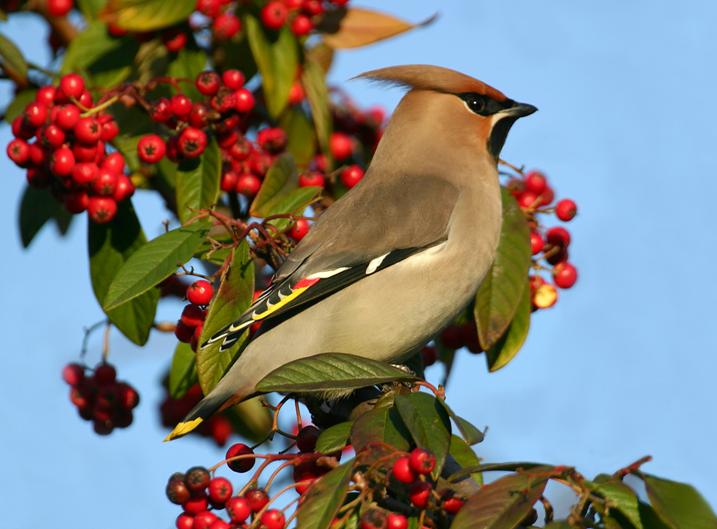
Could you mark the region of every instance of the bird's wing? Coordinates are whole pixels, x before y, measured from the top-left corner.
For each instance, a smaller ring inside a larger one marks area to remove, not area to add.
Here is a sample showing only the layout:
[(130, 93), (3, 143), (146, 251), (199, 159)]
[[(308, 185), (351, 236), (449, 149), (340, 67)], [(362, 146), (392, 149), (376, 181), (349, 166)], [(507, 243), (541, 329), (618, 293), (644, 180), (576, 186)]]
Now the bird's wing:
[(202, 347), (221, 341), (223, 350), (232, 346), (247, 327), (255, 322), (270, 320), (291, 311), (297, 311), (368, 276), (446, 240), (451, 215), (458, 196), (457, 188), (445, 180), (433, 177), (411, 178), (394, 177), (385, 181), (373, 181), (369, 187), (362, 183), (326, 211), (277, 272), (273, 284), (234, 322), (211, 337)]

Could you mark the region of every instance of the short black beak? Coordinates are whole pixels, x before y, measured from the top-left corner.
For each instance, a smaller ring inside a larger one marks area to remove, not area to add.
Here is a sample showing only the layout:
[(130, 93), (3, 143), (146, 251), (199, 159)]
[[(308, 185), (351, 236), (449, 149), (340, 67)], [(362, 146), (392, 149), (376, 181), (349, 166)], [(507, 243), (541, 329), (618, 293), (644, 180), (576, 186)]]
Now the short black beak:
[(521, 103), (515, 102), (512, 106), (503, 111), (506, 114), (518, 118), (524, 117), (532, 114), (538, 110), (535, 106), (525, 103)]

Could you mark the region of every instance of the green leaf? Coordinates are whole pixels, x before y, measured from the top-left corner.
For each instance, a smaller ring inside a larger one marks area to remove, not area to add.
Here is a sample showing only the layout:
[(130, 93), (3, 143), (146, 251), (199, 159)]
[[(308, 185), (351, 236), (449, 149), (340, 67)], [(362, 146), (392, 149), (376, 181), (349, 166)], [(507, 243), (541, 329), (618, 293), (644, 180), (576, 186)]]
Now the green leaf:
[(253, 15), (246, 15), (246, 32), (248, 41), (262, 78), (262, 87), (270, 116), (274, 118), (278, 117), (287, 105), (290, 90), (297, 73), (299, 57), (298, 45), (295, 37), (287, 25), (278, 32), (278, 37), (273, 41), (268, 38), (261, 23)]
[[(107, 224), (88, 223), (88, 245), (90, 264), (90, 274), (94, 294), (100, 305), (104, 306), (110, 285), (130, 257), (146, 244), (146, 238), (131, 203), (126, 201), (119, 204), (116, 216)], [(126, 303), (111, 310), (104, 310), (110, 321), (132, 342), (142, 346), (146, 343), (153, 325), (159, 297), (159, 289), (150, 289)]]
[(196, 88), (194, 81), (198, 74), (205, 69), (207, 61), (207, 56), (205, 52), (199, 48), (192, 33), (190, 36), (186, 45), (180, 50), (169, 64), (167, 70), (167, 76), (179, 79), (186, 79), (190, 81), (181, 84), (183, 93), (184, 93), (194, 100), (199, 100), (203, 97)]
[(484, 433), (467, 420), (457, 415), (444, 401), (440, 401), (450, 416), (456, 424), (464, 440), (470, 445), (476, 444), (482, 442), (484, 438)]
[(596, 477), (594, 481), (585, 481), (585, 485), (593, 492), (605, 499), (608, 512), (613, 509), (619, 512), (637, 529), (642, 529), (641, 519), (638, 509), (638, 499), (636, 493), (628, 486), (618, 479), (609, 475), (601, 474)]
[[(449, 449), (449, 453), (461, 467), (466, 468), (475, 467), (479, 465), (481, 460), (477, 456), (473, 450), (466, 441), (454, 434), (451, 437)], [(470, 473), (470, 477), (480, 484), (484, 483), (483, 482), (482, 472)]]
[(179, 342), (176, 348), (173, 356), (169, 374), (168, 388), (170, 397), (176, 399), (182, 398), (192, 386), (197, 383), (197, 375), (195, 358), (195, 354), (188, 343)]
[(350, 438), (353, 448), (357, 453), (372, 443), (385, 443), (399, 450), (407, 451), (410, 447), (411, 435), (401, 419), (397, 409), (390, 407), (379, 407), (371, 410), (361, 415), (355, 420), (351, 430)]
[(46, 190), (42, 190), (27, 186), (24, 191), (19, 208), (19, 226), (21, 241), (24, 248), (28, 247), (45, 224), (52, 219), (55, 223), (58, 229), (62, 234), (66, 233), (73, 216)]
[(266, 440), (271, 430), (273, 414), (262, 402), (262, 398), (256, 397), (244, 401), (234, 406), (228, 410), (227, 415), (232, 423), (232, 427), (234, 432), (255, 442)]
[(527, 285), (521, 296), (521, 299), (514, 317), (504, 335), (490, 349), (486, 350), (485, 355), (489, 371), (493, 372), (498, 370), (507, 365), (517, 354), (526, 340), (530, 328), (531, 310), (530, 288)]
[(395, 381), (415, 380), (415, 376), (385, 363), (358, 356), (340, 353), (323, 353), (289, 362), (271, 372), (256, 385), (257, 390), (263, 392), (322, 392), (358, 388)]
[(529, 239), (529, 228), (525, 216), (512, 195), (502, 187), (503, 221), (495, 261), (476, 294), (474, 314), (478, 329), (480, 343), (484, 350), (491, 348), (505, 332), (515, 315), (527, 284), (527, 276), (531, 261), (531, 251)]
[(353, 461), (349, 461), (331, 470), (312, 485), (305, 494), (297, 513), (297, 529), (328, 529), (345, 498), (352, 475)]
[(670, 529), (670, 527), (664, 522), (653, 508), (648, 504), (643, 502), (639, 502), (639, 510), (642, 526), (648, 529)]
[(21, 81), (27, 81), (28, 65), (20, 49), (9, 39), (0, 33), (0, 65), (7, 73), (11, 77)]
[(471, 497), (456, 515), (450, 529), (512, 529), (518, 526), (527, 515), (543, 493), (547, 482), (546, 478), (537, 478), (527, 473), (506, 476), (480, 488), (478, 492)]
[(673, 529), (717, 529), (717, 518), (709, 505), (697, 490), (690, 485), (657, 477), (647, 474), (641, 476), (644, 480), (648, 496), (654, 509), (663, 521)]
[(23, 113), (26, 106), (34, 100), (37, 92), (35, 89), (25, 89), (15, 95), (14, 99), (8, 105), (5, 110), (4, 118), (7, 123), (11, 123), (18, 116)]
[(320, 453), (327, 454), (342, 450), (346, 445), (350, 436), (353, 422), (349, 421), (345, 421), (332, 426), (321, 432), (316, 443), (316, 451)]
[(197, 210), (211, 207), (216, 203), (220, 191), (221, 167), (222, 163), (220, 150), (215, 140), (210, 139), (204, 152), (200, 157), (181, 161), (176, 174), (176, 189), (177, 211), (180, 221), (185, 222), (197, 214)]
[(196, 7), (196, 0), (109, 0), (99, 16), (106, 22), (113, 23), (130, 31), (142, 32), (155, 30), (171, 26), (187, 19)]
[(316, 138), (312, 124), (310, 120), (300, 108), (294, 108), (285, 112), (280, 122), (281, 128), (286, 132), (288, 139), (288, 143), (286, 149), (294, 158), (298, 166), (307, 166), (313, 158), (316, 150)]
[(107, 0), (76, 0), (77, 7), (86, 19), (90, 20), (94, 19), (98, 16), (102, 9), (105, 5)]
[(188, 226), (174, 229), (144, 244), (139, 250), (132, 254), (119, 271), (109, 287), (104, 306), (105, 310), (111, 310), (139, 296), (152, 288), (175, 272), (179, 266), (187, 262), (204, 242), (204, 238), (210, 229), (210, 224), (206, 222), (197, 222)]
[(99, 21), (91, 23), (71, 41), (64, 56), (60, 74), (81, 71), (86, 71), (91, 78), (92, 84), (97, 87), (109, 87), (121, 83), (129, 77), (132, 71), (133, 61), (139, 47), (138, 41), (130, 36), (116, 38), (109, 35), (105, 24)]
[(449, 449), (451, 437), (451, 428), (449, 416), (443, 404), (434, 397), (426, 393), (418, 392), (405, 395), (398, 395), (395, 400), (395, 405), (404, 423), (410, 432), (417, 446), (432, 452), (437, 460), (433, 474), (434, 479), (439, 476)]
[[(214, 334), (232, 322), (248, 308), (252, 300), (254, 289), (254, 266), (247, 242), (243, 241), (235, 250), (229, 266), (222, 277), (217, 293), (210, 306), (203, 328), (199, 343), (203, 343)], [(197, 353), (197, 368), (200, 384), (205, 395), (210, 392), (233, 363), (241, 346), (248, 335), (248, 330), (230, 349), (220, 352), (221, 342), (217, 342), (206, 347), (199, 349)]]
[(324, 154), (329, 153), (329, 140), (332, 129), (332, 120), (329, 102), (329, 94), (325, 77), (325, 72), (321, 65), (315, 60), (307, 59), (304, 64), (301, 79), (312, 114), (314, 125), (319, 143)]
[[(310, 187), (298, 188), (298, 175), (293, 157), (289, 154), (285, 154), (278, 157), (265, 176), (264, 181), (251, 206), (250, 211), (253, 216), (260, 217), (266, 217), (279, 214), (300, 214), (316, 198), (321, 191), (321, 187)], [(270, 222), (280, 230), (287, 227), (291, 222), (287, 219), (275, 219)]]

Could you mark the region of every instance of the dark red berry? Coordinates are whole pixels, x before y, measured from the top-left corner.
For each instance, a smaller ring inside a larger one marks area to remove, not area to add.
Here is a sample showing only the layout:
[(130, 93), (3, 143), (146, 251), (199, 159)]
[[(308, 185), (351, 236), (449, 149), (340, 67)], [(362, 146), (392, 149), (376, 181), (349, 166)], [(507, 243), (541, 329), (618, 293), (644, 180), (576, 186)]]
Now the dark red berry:
[(350, 165), (343, 170), (340, 175), (340, 179), (344, 186), (350, 189), (356, 185), (362, 179), (364, 175), (364, 171), (360, 166), (356, 165)]
[(92, 116), (79, 119), (73, 130), (74, 130), (75, 138), (80, 142), (89, 145), (94, 145), (100, 140), (102, 132), (101, 126)]
[(404, 515), (396, 513), (388, 513), (387, 520), (386, 529), (407, 529), (408, 525), (408, 519)]
[(82, 365), (75, 363), (70, 363), (63, 368), (62, 375), (63, 380), (68, 384), (72, 386), (76, 386), (84, 380), (84, 368)]
[(185, 343), (189, 343), (192, 338), (194, 334), (195, 328), (194, 326), (189, 326), (185, 324), (180, 320), (177, 324), (175, 328), (175, 335), (177, 339), (181, 342)]
[(402, 456), (395, 461), (392, 467), (392, 476), (398, 481), (402, 483), (411, 483), (416, 480), (416, 476), (411, 466), (409, 456)]
[(298, 183), (300, 187), (307, 187), (311, 186), (324, 187), (325, 183), (325, 179), (322, 173), (315, 171), (311, 171), (300, 174)]
[(262, 514), (260, 520), (265, 529), (283, 529), (285, 525), (285, 517), (282, 511), (277, 509), (269, 509)]
[(101, 224), (110, 222), (115, 217), (117, 210), (117, 204), (114, 198), (98, 196), (98, 197), (89, 197), (89, 203), (87, 208), (90, 219), (94, 222)]
[(309, 425), (304, 427), (298, 432), (296, 442), (298, 450), (303, 453), (309, 453), (314, 451), (318, 438), (320, 434), (320, 430), (314, 425)]
[(573, 265), (567, 262), (560, 262), (554, 266), (552, 271), (555, 285), (561, 288), (566, 289), (571, 288), (576, 283), (578, 275), (577, 270)]
[(81, 213), (87, 209), (89, 205), (89, 197), (86, 191), (80, 190), (73, 190), (64, 195), (63, 200), (63, 204), (68, 212), (75, 214)]
[(419, 474), (430, 474), (434, 469), (436, 462), (435, 456), (430, 451), (420, 448), (415, 448), (410, 454), (410, 466), (413, 471)]
[(465, 501), (455, 496), (450, 497), (445, 499), (442, 504), (442, 509), (446, 512), (450, 514), (456, 514), (462, 507), (465, 503)]
[(101, 386), (105, 386), (114, 383), (116, 379), (116, 370), (112, 364), (106, 363), (101, 363), (96, 367), (94, 372), (93, 379), (97, 385)]
[(170, 502), (179, 505), (183, 504), (190, 499), (191, 494), (184, 481), (184, 476), (181, 474), (174, 474), (168, 481), (166, 488), (166, 495)]
[(230, 69), (222, 72), (222, 81), (224, 85), (228, 88), (232, 90), (238, 90), (243, 87), (245, 81), (245, 77), (243, 73), (239, 70), (235, 69)]
[(420, 353), (424, 366), (427, 367), (434, 364), (438, 358), (438, 353), (435, 347), (427, 345), (422, 348)]
[(573, 200), (569, 199), (563, 199), (558, 202), (555, 207), (556, 216), (562, 221), (566, 222), (572, 220), (576, 216), (577, 212), (577, 205)]
[(311, 225), (310, 225), (308, 220), (303, 218), (299, 219), (293, 224), (288, 233), (293, 240), (297, 242), (304, 238), (310, 230)]
[(206, 317), (206, 311), (202, 309), (197, 305), (193, 304), (189, 304), (184, 307), (181, 315), (180, 320), (183, 324), (189, 327), (193, 328), (203, 324)]
[(155, 134), (148, 134), (141, 138), (138, 143), (138, 155), (141, 161), (148, 163), (156, 163), (160, 161), (166, 152), (166, 144), (162, 138)]
[(226, 510), (233, 522), (240, 524), (247, 520), (252, 512), (249, 501), (243, 497), (231, 497), (226, 503)]
[(225, 458), (228, 462), (227, 464), (230, 469), (236, 472), (241, 473), (248, 472), (255, 464), (255, 457), (248, 457), (231, 461), (228, 461), (235, 457), (250, 455), (254, 453), (250, 447), (242, 443), (236, 443), (229, 448), (226, 453)]
[(545, 239), (549, 244), (562, 247), (569, 247), (571, 240), (570, 233), (563, 227), (558, 226), (549, 229), (546, 233)]
[(360, 529), (387, 529), (387, 516), (384, 510), (374, 508), (370, 508), (362, 514), (359, 520), (359, 525)]
[(440, 341), (447, 347), (453, 349), (458, 349), (464, 346), (463, 335), (459, 326), (454, 325), (450, 325), (441, 332)]
[(189, 469), (185, 474), (185, 481), (188, 487), (191, 492), (200, 492), (207, 488), (210, 482), (210, 474), (206, 468), (200, 466), (196, 466)]
[(412, 484), (409, 493), (409, 498), (412, 504), (419, 509), (423, 509), (427, 507), (431, 494), (432, 487), (429, 483), (421, 481)]
[(249, 490), (245, 493), (245, 497), (248, 502), (250, 508), (253, 513), (259, 512), (267, 504), (269, 500), (268, 496), (264, 490), (259, 488), (254, 488)]
[(260, 14), (263, 25), (268, 28), (274, 30), (280, 29), (286, 21), (288, 16), (288, 11), (286, 6), (280, 1), (274, 0), (266, 4), (262, 9)]

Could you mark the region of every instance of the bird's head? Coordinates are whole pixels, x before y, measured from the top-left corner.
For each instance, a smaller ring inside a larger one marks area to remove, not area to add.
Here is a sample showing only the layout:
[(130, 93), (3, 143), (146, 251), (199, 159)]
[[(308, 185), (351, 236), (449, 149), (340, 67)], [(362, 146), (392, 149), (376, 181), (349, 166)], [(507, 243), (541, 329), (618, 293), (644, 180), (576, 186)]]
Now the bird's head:
[(412, 121), (422, 120), (433, 127), (443, 129), (449, 134), (472, 132), (472, 138), (484, 146), (493, 158), (497, 159), (510, 129), (517, 119), (533, 113), (538, 109), (532, 105), (516, 102), (494, 88), (465, 74), (446, 68), (428, 65), (404, 65), (372, 70), (357, 77), (409, 88), (410, 90), (398, 108), (395, 116), (401, 113)]

